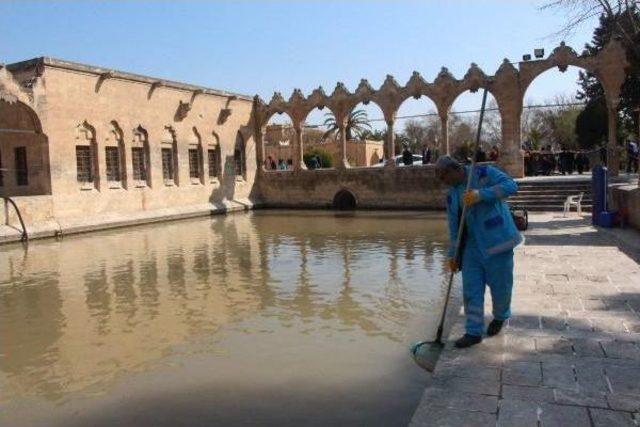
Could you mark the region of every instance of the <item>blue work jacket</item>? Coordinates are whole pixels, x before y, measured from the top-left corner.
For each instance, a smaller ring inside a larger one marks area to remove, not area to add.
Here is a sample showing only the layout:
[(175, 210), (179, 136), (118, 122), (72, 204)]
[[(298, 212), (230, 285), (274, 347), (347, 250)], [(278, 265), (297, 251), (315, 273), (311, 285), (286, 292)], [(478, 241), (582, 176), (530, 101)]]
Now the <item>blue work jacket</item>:
[[(484, 258), (507, 251), (511, 250), (521, 242), (522, 238), (516, 227), (508, 207), (504, 199), (517, 192), (518, 187), (516, 182), (508, 175), (496, 167), (488, 165), (476, 165), (474, 168), (471, 188), (479, 191), (480, 201), (468, 208), (466, 214), (466, 225), (467, 233), (473, 233), (469, 237), (474, 241)], [(450, 187), (447, 196), (447, 212), (450, 238), (449, 257), (454, 257), (462, 206), (462, 196), (464, 192), (470, 167), (465, 165), (465, 178), (463, 183)]]

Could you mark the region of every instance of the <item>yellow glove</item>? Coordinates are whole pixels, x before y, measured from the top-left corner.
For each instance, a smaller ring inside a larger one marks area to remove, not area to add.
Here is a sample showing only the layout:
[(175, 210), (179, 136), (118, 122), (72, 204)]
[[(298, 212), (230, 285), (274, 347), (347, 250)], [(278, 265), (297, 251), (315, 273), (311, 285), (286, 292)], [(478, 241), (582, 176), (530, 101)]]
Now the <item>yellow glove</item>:
[(463, 198), (463, 203), (467, 206), (471, 206), (476, 203), (480, 201), (480, 195), (478, 190), (469, 190), (464, 193)]
[(459, 271), (458, 270), (459, 268), (457, 262), (455, 258), (447, 258), (445, 261), (445, 267), (448, 271), (453, 272)]

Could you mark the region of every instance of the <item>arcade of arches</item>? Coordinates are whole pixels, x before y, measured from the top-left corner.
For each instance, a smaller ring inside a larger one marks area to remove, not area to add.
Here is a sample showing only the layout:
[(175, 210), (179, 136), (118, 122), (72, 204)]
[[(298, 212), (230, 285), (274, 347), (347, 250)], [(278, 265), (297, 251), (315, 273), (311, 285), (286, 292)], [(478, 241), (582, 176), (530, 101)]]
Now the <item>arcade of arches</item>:
[[(581, 56), (562, 42), (547, 59), (521, 62), (517, 68), (506, 59), (494, 75), (487, 75), (473, 63), (462, 80), (455, 79), (447, 69), (443, 67), (433, 83), (428, 83), (415, 71), (405, 86), (400, 86), (390, 74), (377, 91), (366, 80), (362, 80), (353, 94), (341, 82), (329, 96), (320, 87), (306, 97), (297, 88), (287, 101), (277, 91), (267, 104), (256, 95), (254, 102), (255, 139), (258, 145), (258, 164), (264, 159), (263, 135), (265, 126), (270, 117), (277, 113), (286, 113), (292, 118), (296, 136), (294, 140), (296, 154), (301, 152), (303, 125), (309, 112), (315, 108), (329, 108), (343, 131), (349, 114), (357, 104), (373, 102), (380, 107), (389, 130), (384, 149), (384, 159), (391, 159), (395, 155), (393, 138), (396, 114), (401, 104), (410, 97), (419, 98), (423, 96), (431, 99), (435, 105), (441, 121), (440, 152), (449, 152), (450, 146), (447, 123), (450, 109), (457, 97), (467, 90), (474, 92), (485, 87), (493, 96), (497, 102), (502, 124), (501, 166), (515, 177), (523, 177), (523, 162), (521, 150), (521, 119), (525, 92), (534, 79), (547, 70), (556, 67), (563, 71), (571, 65), (590, 71), (599, 79), (603, 86), (608, 110), (610, 171), (617, 175), (616, 126), (616, 118), (620, 89), (625, 77), (626, 58), (622, 46), (614, 40), (595, 56)], [(343, 157), (337, 167), (348, 168), (346, 141), (344, 135), (338, 145)], [(295, 158), (293, 168), (304, 169), (301, 159)], [(396, 163), (387, 161), (388, 166), (393, 167)]]

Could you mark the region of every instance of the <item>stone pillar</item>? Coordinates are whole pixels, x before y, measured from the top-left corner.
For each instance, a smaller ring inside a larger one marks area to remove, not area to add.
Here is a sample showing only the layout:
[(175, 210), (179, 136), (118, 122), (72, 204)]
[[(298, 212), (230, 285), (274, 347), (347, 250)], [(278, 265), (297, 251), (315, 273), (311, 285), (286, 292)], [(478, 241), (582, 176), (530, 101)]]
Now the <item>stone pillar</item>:
[(449, 155), (450, 153), (449, 141), (448, 126), (448, 113), (444, 114), (441, 114), (440, 117), (441, 131), (440, 140), (439, 155)]
[(265, 170), (265, 153), (264, 140), (265, 128), (261, 126), (257, 126), (254, 132), (254, 136), (256, 144), (256, 156), (257, 172), (260, 173)]
[[(95, 188), (100, 191), (101, 190), (107, 190), (106, 168), (105, 153), (105, 145), (103, 139), (98, 139), (97, 135), (94, 135), (91, 144), (91, 149), (93, 152), (93, 169), (95, 174), (94, 181)], [(100, 127), (99, 132), (100, 137), (103, 138), (105, 133)]]
[(506, 114), (501, 116), (502, 139), (502, 147), (500, 151), (499, 165), (510, 175), (514, 178), (519, 178), (524, 177), (524, 160), (521, 145), (521, 115), (517, 111), (512, 114)]
[(345, 119), (341, 119), (338, 121), (339, 125), (339, 139), (338, 143), (339, 145), (338, 149), (339, 157), (337, 168), (345, 169), (349, 167), (347, 156), (346, 126)]
[(617, 142), (616, 134), (617, 132), (617, 108), (610, 105), (609, 104), (607, 109), (608, 127), (608, 133), (607, 166), (610, 176), (618, 176), (619, 172), (619, 160)]
[(391, 167), (395, 167), (395, 143), (394, 124), (394, 120), (387, 120), (386, 122), (388, 127), (387, 130), (387, 136), (385, 140), (384, 152), (385, 162), (385, 166)]
[(124, 152), (123, 159), (123, 169), (124, 177), (123, 184), (125, 184), (125, 188), (130, 189), (135, 187), (133, 177), (132, 152), (132, 146), (133, 148), (132, 139), (130, 134), (124, 133), (121, 146)]
[(293, 170), (307, 170), (306, 166), (303, 160), (303, 129), (301, 124), (294, 124), (295, 137), (293, 155)]

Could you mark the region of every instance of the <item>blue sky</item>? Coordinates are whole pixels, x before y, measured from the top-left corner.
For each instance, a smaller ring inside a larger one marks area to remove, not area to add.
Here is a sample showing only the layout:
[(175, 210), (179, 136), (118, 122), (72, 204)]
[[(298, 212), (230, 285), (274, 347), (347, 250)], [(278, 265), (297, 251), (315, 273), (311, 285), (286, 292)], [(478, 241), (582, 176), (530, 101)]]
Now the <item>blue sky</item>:
[[(257, 93), (267, 100), (276, 89), (288, 97), (293, 88), (300, 87), (306, 94), (321, 84), (329, 93), (340, 80), (353, 90), (364, 76), (377, 88), (388, 73), (404, 84), (415, 69), (431, 81), (443, 65), (462, 78), (471, 62), (476, 62), (487, 74), (493, 74), (504, 57), (516, 61), (536, 47), (544, 47), (548, 54), (561, 39), (552, 36), (565, 22), (563, 14), (538, 10), (543, 2), (518, 0), (382, 1), (179, 1), (82, 2), (60, 1), (38, 2), (4, 0), (0, 5), (0, 61), (8, 63), (44, 55), (253, 95)], [(535, 82), (526, 95), (529, 100), (541, 102), (559, 93), (575, 93), (576, 70), (563, 74), (556, 71), (546, 73)], [(584, 26), (566, 41), (577, 50), (590, 40), (592, 28)], [(464, 95), (454, 104), (454, 109), (478, 108), (479, 95)], [(425, 101), (402, 108), (402, 113), (418, 113), (430, 109)]]

